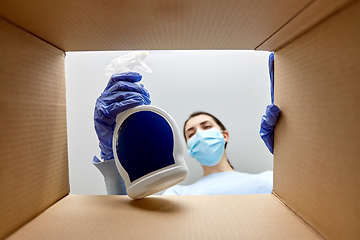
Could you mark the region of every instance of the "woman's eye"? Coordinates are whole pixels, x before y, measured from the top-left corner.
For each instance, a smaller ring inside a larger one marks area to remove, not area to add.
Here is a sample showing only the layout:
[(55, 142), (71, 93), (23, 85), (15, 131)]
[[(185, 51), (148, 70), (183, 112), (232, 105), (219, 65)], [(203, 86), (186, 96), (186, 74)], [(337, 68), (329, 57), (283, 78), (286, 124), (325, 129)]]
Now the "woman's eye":
[(204, 129), (209, 129), (213, 126), (205, 126)]
[(190, 139), (194, 134), (195, 133), (191, 133), (188, 135), (188, 139)]

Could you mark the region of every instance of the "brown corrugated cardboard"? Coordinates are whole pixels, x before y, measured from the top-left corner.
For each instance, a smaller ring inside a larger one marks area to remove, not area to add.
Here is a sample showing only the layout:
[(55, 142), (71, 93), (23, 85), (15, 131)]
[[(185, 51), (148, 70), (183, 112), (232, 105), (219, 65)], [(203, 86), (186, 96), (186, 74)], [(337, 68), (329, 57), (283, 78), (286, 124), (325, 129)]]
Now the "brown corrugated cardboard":
[(0, 173), (1, 178), (0, 185), (0, 200), (1, 206), (0, 229), (0, 239), (9, 234), (29, 221), (64, 196), (69, 193), (67, 151), (67, 140), (64, 69), (64, 53), (48, 44), (1, 19), (0, 20), (0, 50), (1, 54), (0, 61), (0, 142), (1, 150)]
[(255, 49), (260, 50), (270, 50), (275, 51), (284, 46), (308, 30), (312, 28), (328, 16), (340, 9), (347, 4), (355, 1), (351, 0), (334, 0), (330, 1), (322, 0), (318, 0), (316, 1), (312, 1), (297, 15), (281, 28), (272, 36), (268, 39), (262, 44)]
[(298, 218), (295, 214), (285, 207), (273, 196), (269, 194), (262, 195), (194, 196), (154, 196), (140, 200), (132, 200), (126, 196), (92, 196), (70, 195), (63, 199), (13, 235), (8, 239), (103, 239), (193, 239), (300, 239), (322, 239), (319, 235)]
[(295, 15), (303, 9), (312, 0), (275, 0), (271, 1), (235, 0), (202, 0), (198, 1), (188, 0), (169, 1), (159, 0), (148, 1), (138, 0), (128, 0), (119, 2), (115, 0), (102, 1), (92, 0), (70, 1), (37, 1), (35, 6), (32, 1), (14, 0), (2, 0), (0, 4), (0, 15), (17, 25), (25, 29), (65, 51), (117, 50), (142, 49), (150, 50), (155, 49), (248, 49), (252, 50), (258, 46), (285, 24)]
[(344, 10), (277, 52), (275, 56), (275, 102), (283, 112), (275, 131), (274, 190), (288, 206), (324, 236), (330, 239), (358, 239), (360, 235), (360, 160), (359, 136), (360, 132), (360, 83), (359, 79), (360, 73), (359, 61), (360, 51), (359, 45), (360, 39), (360, 1)]
[[(9, 21), (0, 20), (0, 46), (2, 55), (0, 59), (1, 161), (1, 198), (0, 239), (19, 229), (11, 239), (82, 239), (125, 238), (204, 239), (315, 239), (320, 237), (346, 239), (359, 239), (360, 209), (357, 203), (359, 199), (359, 126), (359, 59), (359, 30), (360, 2), (354, 3), (309, 31), (310, 28), (347, 4), (348, 0), (339, 0), (330, 2), (305, 0), (298, 1), (204, 0), (198, 1), (142, 0), (124, 1), (40, 1), (2, 0), (0, 4), (0, 15)], [(262, 43), (261, 49), (274, 50), (289, 42), (295, 40), (275, 53), (275, 100), (282, 111), (275, 135), (274, 195), (153, 197), (135, 202), (125, 196), (83, 196), (67, 195), (69, 191), (67, 163), (64, 66), (64, 50), (191, 49), (254, 49)], [(49, 208), (52, 204), (65, 196), (62, 200)], [(298, 39), (293, 39), (308, 30)]]

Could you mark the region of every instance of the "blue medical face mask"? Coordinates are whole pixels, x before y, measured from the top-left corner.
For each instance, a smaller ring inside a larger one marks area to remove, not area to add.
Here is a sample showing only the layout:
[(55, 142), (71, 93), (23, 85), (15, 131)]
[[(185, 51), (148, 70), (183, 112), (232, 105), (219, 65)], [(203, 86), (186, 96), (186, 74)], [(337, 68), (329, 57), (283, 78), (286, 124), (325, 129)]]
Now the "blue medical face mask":
[(224, 151), (225, 141), (224, 137), (218, 128), (212, 128), (207, 130), (202, 130), (198, 129), (195, 135), (188, 140), (188, 152), (190, 156), (198, 160), (202, 165), (207, 166), (214, 166), (219, 163), (222, 157)]

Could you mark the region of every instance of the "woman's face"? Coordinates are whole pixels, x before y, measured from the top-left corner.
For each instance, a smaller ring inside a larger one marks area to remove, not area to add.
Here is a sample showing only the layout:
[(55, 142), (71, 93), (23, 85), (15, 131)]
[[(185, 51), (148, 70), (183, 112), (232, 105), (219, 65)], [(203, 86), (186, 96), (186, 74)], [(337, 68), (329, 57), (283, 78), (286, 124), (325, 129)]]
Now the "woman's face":
[[(195, 135), (198, 129), (205, 130), (213, 128), (216, 128), (222, 131), (219, 125), (218, 126), (212, 117), (207, 115), (202, 114), (189, 119), (185, 126), (185, 133), (186, 141), (188, 141), (191, 137)], [(223, 134), (226, 142), (228, 141), (228, 132), (225, 130)]]

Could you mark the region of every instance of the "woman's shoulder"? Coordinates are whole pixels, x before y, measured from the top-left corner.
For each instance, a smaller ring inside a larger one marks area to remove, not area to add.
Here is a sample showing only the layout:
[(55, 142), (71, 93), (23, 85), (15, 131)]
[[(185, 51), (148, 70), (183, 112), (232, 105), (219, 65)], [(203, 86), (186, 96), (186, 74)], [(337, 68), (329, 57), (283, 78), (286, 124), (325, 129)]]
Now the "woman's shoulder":
[(235, 171), (229, 171), (223, 172), (210, 174), (201, 178), (192, 184), (188, 185), (176, 185), (166, 190), (162, 195), (208, 195), (239, 194), (271, 193), (272, 188), (272, 171), (266, 171), (261, 173), (255, 174), (241, 172)]
[(273, 171), (272, 170), (268, 170), (263, 172), (262, 172), (257, 175), (259, 175), (273, 177)]
[(266, 171), (258, 173), (248, 173), (236, 171), (228, 172), (227, 173), (240, 176), (266, 176), (273, 177), (273, 171), (269, 170)]
[(162, 194), (163, 195), (184, 195), (183, 192), (185, 186), (177, 184), (178, 185), (175, 185), (165, 190)]
[(198, 180), (205, 179), (217, 178), (230, 177), (249, 177), (264, 176), (273, 177), (273, 171), (269, 170), (259, 173), (249, 173), (237, 171), (233, 170), (235, 171), (229, 171), (216, 173), (210, 174)]

